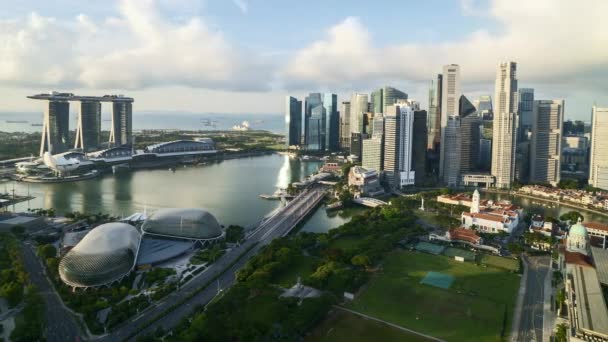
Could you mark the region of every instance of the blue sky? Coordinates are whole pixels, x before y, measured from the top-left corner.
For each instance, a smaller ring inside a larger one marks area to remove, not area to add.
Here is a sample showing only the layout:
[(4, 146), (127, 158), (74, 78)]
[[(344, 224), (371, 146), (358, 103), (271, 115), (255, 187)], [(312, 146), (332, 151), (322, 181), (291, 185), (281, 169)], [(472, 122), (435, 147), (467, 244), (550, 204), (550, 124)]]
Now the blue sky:
[[(54, 1), (0, 0), (0, 71), (0, 93), (4, 94), (3, 110), (28, 111), (39, 110), (39, 104), (25, 99), (26, 94), (54, 89), (85, 93), (124, 93), (136, 97), (136, 110), (176, 110), (196, 112), (281, 113), (286, 93), (301, 97), (311, 91), (333, 91), (344, 100), (354, 92), (366, 92), (385, 84), (397, 86), (425, 105), (427, 81), (446, 63), (456, 63), (461, 65), (463, 93), (473, 100), (481, 94), (492, 94), (496, 65), (503, 60), (517, 60), (520, 87), (535, 87), (538, 99), (565, 98), (567, 116), (587, 120), (593, 102), (608, 107), (608, 25), (600, 15), (608, 10), (608, 1), (588, 0), (584, 6), (568, 0), (472, 0), (388, 1), (166, 0)], [(581, 35), (577, 27), (586, 28)]]

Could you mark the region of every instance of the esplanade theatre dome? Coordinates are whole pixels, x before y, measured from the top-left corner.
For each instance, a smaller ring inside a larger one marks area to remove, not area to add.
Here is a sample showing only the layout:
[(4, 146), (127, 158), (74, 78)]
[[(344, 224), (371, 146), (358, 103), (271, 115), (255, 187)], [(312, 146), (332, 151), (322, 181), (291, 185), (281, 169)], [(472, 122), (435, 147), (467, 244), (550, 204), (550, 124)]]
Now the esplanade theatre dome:
[(142, 225), (142, 231), (147, 234), (151, 234), (170, 237), (194, 240), (212, 240), (222, 237), (223, 233), (220, 225), (215, 217), (207, 211), (203, 209), (193, 208), (167, 208), (165, 209), (160, 209), (152, 214)]
[(131, 271), (135, 263), (140, 241), (140, 234), (136, 228), (126, 223), (114, 222), (101, 225), (92, 230), (72, 249), (63, 257), (59, 264), (59, 274), (63, 282), (74, 287), (93, 287), (108, 284), (120, 279)]

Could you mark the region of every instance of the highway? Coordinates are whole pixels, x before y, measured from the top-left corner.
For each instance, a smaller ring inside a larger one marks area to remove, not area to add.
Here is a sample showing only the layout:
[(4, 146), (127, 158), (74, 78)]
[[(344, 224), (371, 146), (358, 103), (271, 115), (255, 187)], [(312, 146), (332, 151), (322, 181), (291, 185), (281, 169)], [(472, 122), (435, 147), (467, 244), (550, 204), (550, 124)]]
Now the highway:
[[(221, 289), (226, 289), (235, 283), (235, 273), (241, 268), (264, 246), (268, 244), (274, 239), (286, 235), (311, 211), (318, 205), (325, 194), (325, 187), (314, 187), (304, 191), (291, 201), (283, 208), (261, 223), (249, 236), (244, 243), (228, 252), (206, 270), (190, 281), (179, 290), (168, 295), (164, 300), (147, 310), (141, 315), (129, 321), (110, 334), (100, 337), (101, 341), (119, 341), (133, 339), (138, 335), (152, 333), (160, 326), (166, 331), (177, 325), (183, 318), (193, 314), (195, 308), (201, 305), (205, 305), (218, 294), (218, 284)], [(181, 304), (152, 324), (144, 328), (150, 321), (156, 319), (177, 303)]]
[(540, 257), (528, 257), (528, 273), (525, 286), (526, 288), (524, 296), (519, 328), (518, 341), (543, 341), (543, 319), (545, 307), (545, 282), (549, 271), (550, 273), (550, 257), (546, 256)]
[(45, 332), (46, 340), (50, 342), (55, 342), (74, 341), (81, 336), (80, 330), (72, 313), (67, 310), (59, 296), (55, 291), (53, 286), (44, 274), (44, 269), (37, 256), (30, 245), (22, 245), (22, 249), (24, 258), (24, 264), (29, 276), (30, 281), (39, 291), (45, 303), (45, 313), (46, 327)]

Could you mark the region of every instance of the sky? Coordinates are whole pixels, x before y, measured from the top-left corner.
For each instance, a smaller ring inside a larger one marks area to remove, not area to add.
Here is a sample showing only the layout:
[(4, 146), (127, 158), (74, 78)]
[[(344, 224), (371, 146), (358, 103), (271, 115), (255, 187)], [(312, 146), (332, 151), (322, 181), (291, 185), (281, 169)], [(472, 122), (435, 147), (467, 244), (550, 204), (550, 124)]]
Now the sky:
[(535, 99), (565, 99), (566, 118), (589, 120), (592, 105), (608, 106), (608, 14), (608, 0), (431, 0), (421, 1), (399, 0), (372, 1), (322, 0), (119, 0), (97, 1), (67, 0), (44, 1), (32, 0), (0, 0), (0, 111), (40, 111), (41, 102), (26, 99), (26, 95), (54, 90), (90, 95), (124, 94), (135, 98), (134, 111), (177, 111), (199, 113), (283, 113), (286, 94), (302, 98), (309, 92), (337, 92), (340, 101), (348, 100), (353, 92), (368, 92), (384, 85), (398, 87), (426, 107), (429, 81), (447, 64), (459, 64), (461, 68), (462, 92), (472, 101), (484, 94), (493, 95), (497, 65), (502, 61), (517, 61), (519, 86), (535, 88)]

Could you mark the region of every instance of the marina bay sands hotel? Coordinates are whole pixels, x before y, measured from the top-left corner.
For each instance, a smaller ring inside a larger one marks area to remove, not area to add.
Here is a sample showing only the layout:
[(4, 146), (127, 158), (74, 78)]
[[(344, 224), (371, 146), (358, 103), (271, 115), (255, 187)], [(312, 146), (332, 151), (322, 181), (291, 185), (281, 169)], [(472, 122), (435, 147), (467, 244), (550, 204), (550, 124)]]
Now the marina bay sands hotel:
[(80, 96), (69, 93), (50, 92), (52, 93), (26, 96), (31, 99), (49, 101), (44, 112), (43, 127), (40, 151), (41, 156), (47, 151), (54, 155), (68, 151), (71, 145), (69, 141), (70, 101), (79, 102), (79, 108), (74, 148), (87, 152), (98, 150), (101, 144), (101, 102), (110, 102), (112, 107), (110, 135), (108, 145), (112, 147), (132, 144), (132, 104), (135, 99), (118, 95), (90, 96)]

